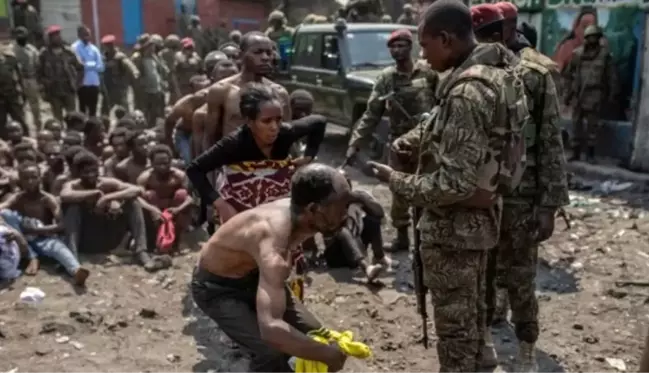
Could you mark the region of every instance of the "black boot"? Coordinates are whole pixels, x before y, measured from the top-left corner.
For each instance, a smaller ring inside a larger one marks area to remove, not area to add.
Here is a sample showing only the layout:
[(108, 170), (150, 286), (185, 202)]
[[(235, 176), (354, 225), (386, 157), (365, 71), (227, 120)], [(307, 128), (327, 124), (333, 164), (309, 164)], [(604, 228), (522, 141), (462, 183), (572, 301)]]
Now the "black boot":
[(573, 148), (572, 155), (569, 160), (569, 162), (580, 161), (581, 159), (581, 148), (580, 146), (576, 146), (574, 147)]
[(595, 151), (594, 146), (589, 146), (587, 150), (587, 162), (591, 163), (595, 163)]
[(408, 227), (402, 227), (397, 229), (397, 237), (393, 241), (389, 249), (390, 252), (406, 251), (409, 250), (410, 243), (408, 231)]

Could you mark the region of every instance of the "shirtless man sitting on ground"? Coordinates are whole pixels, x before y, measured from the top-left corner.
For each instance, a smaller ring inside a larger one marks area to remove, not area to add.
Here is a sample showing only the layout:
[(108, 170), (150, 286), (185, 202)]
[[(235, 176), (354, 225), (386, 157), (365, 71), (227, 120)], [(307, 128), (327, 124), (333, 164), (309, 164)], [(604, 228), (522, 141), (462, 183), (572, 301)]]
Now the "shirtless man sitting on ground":
[(272, 73), (274, 53), (273, 48), (274, 43), (261, 32), (249, 32), (243, 36), (241, 46), (241, 72), (235, 75), (220, 81), (210, 87), (207, 98), (208, 111), (207, 126), (204, 131), (204, 140), (203, 149), (207, 149), (222, 138), (246, 122), (239, 110), (240, 93), (241, 87), (250, 82), (258, 82), (271, 85), (282, 102), (284, 121), (289, 122), (291, 118), (291, 113), (288, 93), (285, 88), (265, 78)]
[(340, 229), (346, 219), (348, 206), (352, 200), (349, 186), (343, 175), (333, 168), (322, 164), (309, 164), (298, 170), (291, 180), (292, 197), (264, 204), (238, 214), (221, 226), (202, 248), (192, 282), (192, 292), (194, 300), (200, 309), (216, 322), (227, 335), (252, 353), (251, 371), (264, 372), (289, 372), (288, 359), (292, 356), (326, 363), (330, 372), (339, 371), (343, 366), (347, 356), (336, 346), (318, 343), (305, 334), (320, 328), (321, 324), (292, 296), (286, 283), (292, 270), (292, 255), (303, 241), (318, 232), (330, 234)]

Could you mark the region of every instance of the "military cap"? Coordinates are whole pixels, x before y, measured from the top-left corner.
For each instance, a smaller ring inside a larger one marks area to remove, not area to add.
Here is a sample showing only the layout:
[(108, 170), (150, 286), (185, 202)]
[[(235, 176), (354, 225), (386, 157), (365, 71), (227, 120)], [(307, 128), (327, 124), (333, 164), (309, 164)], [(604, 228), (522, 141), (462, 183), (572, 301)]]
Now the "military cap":
[(395, 30), (391, 33), (387, 41), (387, 45), (389, 46), (392, 42), (399, 40), (401, 40), (408, 41), (412, 43), (412, 34), (410, 30), (403, 28)]
[(268, 18), (268, 22), (279, 21), (283, 21), (285, 17), (284, 13), (283, 12), (278, 10), (275, 10), (271, 12)]
[(471, 13), (473, 28), (476, 32), (481, 29), (496, 22), (501, 21), (504, 19), (502, 12), (493, 4), (487, 3), (476, 5), (471, 7)]
[(170, 43), (179, 42), (180, 40), (179, 36), (175, 34), (170, 34), (165, 38), (165, 42), (168, 43)]
[(414, 9), (413, 5), (409, 3), (407, 3), (403, 5), (403, 11), (413, 11)]
[(56, 33), (61, 32), (62, 28), (60, 25), (50, 25), (46, 30), (46, 34), (50, 35)]
[(191, 22), (200, 22), (201, 20), (199, 16), (197, 15), (192, 15), (190, 18)]
[(302, 22), (304, 24), (313, 24), (315, 20), (316, 15), (312, 13), (310, 13), (305, 16)]
[(387, 23), (391, 23), (393, 21), (391, 16), (388, 14), (386, 14), (381, 17), (381, 21)]
[(140, 48), (143, 48), (151, 44), (152, 43), (151, 36), (147, 33), (143, 34), (141, 34), (137, 39), (137, 44), (139, 44)]
[(515, 19), (518, 17), (518, 9), (514, 3), (507, 1), (502, 1), (494, 4), (501, 12), (504, 18), (508, 20)]
[(15, 28), (14, 28), (12, 32), (12, 34), (16, 37), (23, 37), (28, 36), (29, 33), (27, 28), (23, 26), (19, 26)]
[(595, 36), (601, 36), (604, 34), (603, 33), (600, 27), (596, 25), (591, 25), (587, 27), (584, 32), (584, 37)]
[(151, 42), (157, 45), (163, 45), (164, 41), (162, 37), (158, 34), (152, 34), (151, 37)]
[(101, 42), (103, 44), (109, 44), (114, 43), (116, 39), (114, 35), (110, 34), (109, 34), (102, 37)]
[(187, 48), (194, 47), (194, 42), (192, 38), (186, 37), (181, 40), (181, 44), (183, 48)]

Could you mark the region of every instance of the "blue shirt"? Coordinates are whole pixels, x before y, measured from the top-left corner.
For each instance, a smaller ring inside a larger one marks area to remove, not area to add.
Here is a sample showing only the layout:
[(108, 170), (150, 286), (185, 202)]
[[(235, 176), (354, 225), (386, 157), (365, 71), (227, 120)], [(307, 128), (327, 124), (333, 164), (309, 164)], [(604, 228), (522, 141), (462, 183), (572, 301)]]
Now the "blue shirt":
[(97, 47), (91, 43), (86, 44), (79, 40), (78, 40), (72, 44), (73, 51), (74, 50), (84, 66), (83, 86), (100, 86), (100, 75), (104, 70), (103, 56)]

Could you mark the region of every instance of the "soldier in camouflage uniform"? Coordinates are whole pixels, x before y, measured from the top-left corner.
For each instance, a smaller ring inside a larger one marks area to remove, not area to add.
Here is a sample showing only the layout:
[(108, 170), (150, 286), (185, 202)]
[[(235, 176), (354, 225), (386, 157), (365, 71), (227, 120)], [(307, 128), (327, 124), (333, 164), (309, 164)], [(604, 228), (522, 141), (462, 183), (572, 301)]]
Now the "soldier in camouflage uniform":
[(169, 105), (173, 105), (181, 96), (182, 98), (177, 82), (177, 78), (174, 71), (175, 57), (177, 52), (180, 51), (181, 45), (179, 37), (174, 34), (169, 34), (164, 41), (164, 47), (158, 54), (158, 55), (169, 71), (168, 79), (167, 83), (169, 88)]
[[(439, 85), (437, 92), (440, 104), (431, 113), (429, 118), (392, 144), (398, 153), (419, 154), (417, 175), (410, 175), (373, 162), (374, 172), (389, 182), (390, 190), (414, 206), (424, 208), (417, 226), (421, 237), (420, 253), (424, 269), (424, 282), (432, 295), (440, 370), (444, 372), (479, 372), (485, 327), (484, 284), (488, 251), (498, 244), (502, 206), (502, 169), (508, 145), (501, 146), (503, 134), (512, 133), (511, 123), (525, 123), (529, 118), (524, 91), (515, 76), (501, 67), (514, 68), (504, 57), (507, 49), (497, 44), (476, 44), (472, 28), (472, 20), (468, 7), (455, 0), (438, 0), (427, 8), (420, 26), (420, 38), (424, 56), (435, 71), (453, 70)], [(445, 44), (442, 35), (454, 42)], [(516, 163), (521, 166), (520, 156)]]
[(287, 21), (284, 13), (276, 9), (275, 11), (271, 12), (268, 18), (269, 26), (265, 32), (265, 35), (271, 39), (277, 46), (277, 51), (279, 54), (280, 60), (280, 64), (282, 67), (287, 65), (292, 46), (293, 35), (295, 31), (294, 28), (287, 26)]
[(32, 44), (28, 43), (28, 31), (24, 26), (20, 26), (14, 29), (13, 35), (15, 40), (13, 44), (13, 52), (19, 63), (21, 70), (23, 80), (24, 96), (28, 103), (31, 110), (33, 122), (37, 129), (41, 129), (40, 87), (37, 77), (39, 58), (39, 52)]
[(11, 116), (11, 119), (20, 123), (26, 136), (30, 136), (25, 121), (23, 109), (23, 79), (20, 64), (12, 48), (8, 46), (3, 46), (0, 55), (0, 138), (6, 140), (7, 115)]
[(24, 27), (27, 29), (29, 42), (39, 48), (43, 46), (43, 27), (41, 18), (36, 8), (29, 4), (27, 0), (16, 0), (13, 9), (13, 27)]
[[(486, 326), (491, 325), (496, 305), (496, 284), (502, 304), (506, 304), (506, 293), (511, 303), (512, 318), (519, 343), (519, 351), (515, 372), (536, 372), (534, 347), (539, 335), (538, 318), (538, 305), (535, 294), (535, 282), (539, 242), (549, 238), (554, 228), (554, 217), (558, 208), (569, 203), (558, 106), (558, 96), (550, 68), (552, 64), (546, 65), (543, 57), (517, 36), (515, 27), (505, 27), (506, 20), (512, 18), (512, 8), (517, 18), (517, 10), (512, 3), (493, 4), (483, 4), (472, 7), (472, 13), (476, 38), (482, 42), (496, 42), (506, 44), (520, 59), (513, 55), (505, 55), (520, 76), (525, 88), (532, 121), (526, 128), (526, 167), (521, 183), (515, 192), (504, 195), (500, 240), (497, 248), (489, 253), (487, 273), (487, 309)], [(489, 327), (487, 329), (482, 355), (482, 367), (495, 367), (498, 362)]]
[(379, 23), (383, 12), (382, 3), (378, 0), (352, 0), (348, 2), (346, 7), (347, 21), (355, 23)]
[(200, 17), (196, 15), (192, 15), (191, 18), (190, 27), (188, 31), (189, 37), (193, 40), (195, 52), (202, 58), (209, 52), (208, 47), (208, 42), (206, 37), (206, 33), (202, 26)]
[(571, 160), (580, 160), (583, 151), (587, 150), (587, 158), (589, 162), (594, 162), (596, 138), (600, 127), (600, 116), (603, 108), (611, 103), (617, 102), (618, 82), (615, 66), (611, 55), (607, 47), (601, 45), (601, 39), (603, 34), (600, 28), (594, 25), (587, 27), (584, 34), (585, 40), (583, 45), (575, 49), (568, 65), (565, 70), (565, 76), (566, 82), (564, 87), (567, 92), (564, 99), (566, 105), (572, 104), (574, 99), (573, 118), (573, 155)]
[(139, 79), (140, 74), (137, 68), (124, 52), (115, 46), (115, 35), (105, 35), (101, 40), (104, 58), (105, 69), (103, 75), (102, 99), (101, 114), (108, 115), (113, 107), (118, 105), (130, 111), (128, 100), (128, 89), (131, 84)]
[(415, 18), (414, 11), (412, 4), (406, 3), (403, 7), (403, 12), (401, 16), (397, 19), (397, 23), (399, 24), (410, 25), (417, 25), (417, 22)]
[[(433, 102), (433, 94), (437, 84), (437, 74), (421, 63), (415, 63), (412, 58), (412, 33), (406, 29), (400, 29), (392, 33), (388, 41), (388, 47), (397, 65), (386, 68), (377, 79), (367, 104), (366, 111), (360, 119), (350, 138), (347, 155), (350, 159), (358, 150), (362, 141), (374, 133), (385, 112), (390, 118), (390, 139), (393, 140), (414, 128), (418, 121), (419, 115), (431, 109)], [(397, 229), (397, 236), (392, 244), (391, 251), (407, 250), (409, 246), (409, 237), (408, 228), (410, 224), (409, 204), (394, 193), (390, 213), (393, 226)], [(392, 150), (389, 155), (389, 164), (393, 169), (407, 173), (414, 173), (416, 165), (413, 161), (403, 162)]]
[(139, 97), (140, 110), (144, 112), (148, 126), (155, 126), (158, 118), (164, 118), (165, 97), (166, 83), (168, 75), (168, 70), (164, 63), (158, 57), (154, 51), (154, 47), (148, 35), (142, 35), (139, 40), (140, 46), (140, 51), (133, 58), (133, 62), (141, 74), (134, 87), (137, 94), (134, 96)]
[(384, 14), (381, 18), (381, 22), (384, 23), (388, 24), (393, 23), (392, 17), (388, 14)]
[(170, 69), (175, 75), (179, 88), (181, 97), (195, 92), (190, 80), (193, 76), (201, 74), (203, 69), (202, 60), (194, 50), (194, 43), (191, 38), (186, 38), (181, 41), (182, 46), (182, 50), (177, 52), (174, 58), (174, 66)]
[(84, 67), (73, 50), (68, 45), (64, 44), (60, 33), (61, 27), (57, 25), (49, 27), (47, 31), (48, 43), (40, 52), (38, 78), (43, 87), (43, 99), (50, 103), (54, 117), (60, 121), (63, 121), (63, 110), (67, 113), (74, 111), (76, 107), (76, 92), (80, 85), (83, 74)]
[(153, 43), (154, 47), (154, 53), (158, 54), (164, 47), (164, 39), (158, 34), (152, 34), (151, 37), (151, 42)]

